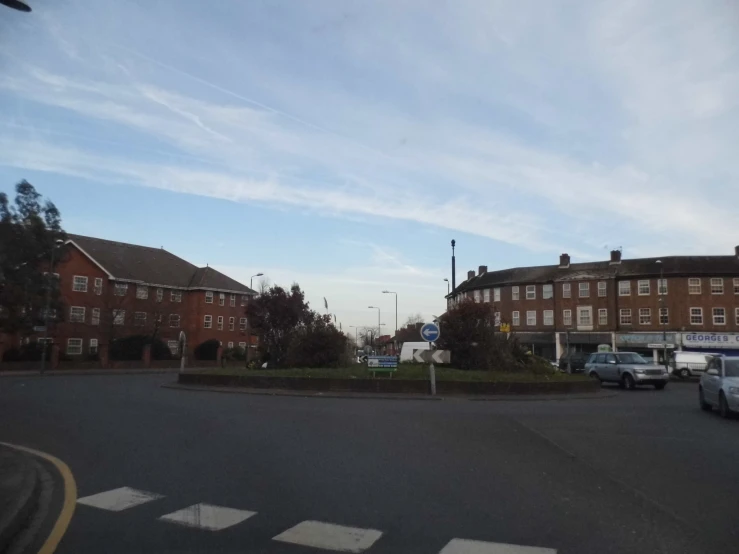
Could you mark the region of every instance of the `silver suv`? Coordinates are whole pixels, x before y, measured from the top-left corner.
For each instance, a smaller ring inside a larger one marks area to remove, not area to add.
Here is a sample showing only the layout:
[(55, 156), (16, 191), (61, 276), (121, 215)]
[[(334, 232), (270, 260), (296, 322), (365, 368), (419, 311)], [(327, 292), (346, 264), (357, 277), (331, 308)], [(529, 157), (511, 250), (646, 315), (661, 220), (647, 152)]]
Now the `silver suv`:
[(699, 386), (699, 403), (701, 408), (706, 411), (711, 411), (713, 407), (717, 407), (721, 415), (726, 418), (730, 416), (732, 412), (739, 412), (739, 357), (716, 356), (709, 359), (705, 371), (701, 376)]
[(668, 382), (669, 375), (663, 366), (656, 365), (648, 362), (637, 353), (631, 352), (601, 352), (592, 354), (585, 365), (585, 374), (602, 382), (611, 382), (618, 383), (621, 388), (634, 389), (639, 385), (651, 385), (659, 390), (664, 389)]

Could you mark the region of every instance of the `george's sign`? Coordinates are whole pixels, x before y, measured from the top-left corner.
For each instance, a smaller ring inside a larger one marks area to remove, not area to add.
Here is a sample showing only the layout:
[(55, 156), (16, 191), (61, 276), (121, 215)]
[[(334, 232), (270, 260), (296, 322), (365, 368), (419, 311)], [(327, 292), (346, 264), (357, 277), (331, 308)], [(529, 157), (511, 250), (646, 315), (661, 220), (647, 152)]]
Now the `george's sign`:
[(739, 349), (739, 334), (721, 333), (684, 333), (682, 336), (682, 342), (683, 346), (692, 347), (719, 348), (726, 348)]

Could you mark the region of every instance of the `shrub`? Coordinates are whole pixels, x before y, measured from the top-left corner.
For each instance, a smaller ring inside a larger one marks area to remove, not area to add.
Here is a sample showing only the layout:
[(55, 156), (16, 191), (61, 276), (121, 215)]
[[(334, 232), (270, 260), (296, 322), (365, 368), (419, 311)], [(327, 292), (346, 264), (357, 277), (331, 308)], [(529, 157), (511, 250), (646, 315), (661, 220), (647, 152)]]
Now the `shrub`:
[[(42, 349), (41, 343), (33, 342), (21, 346), (20, 348), (15, 347), (6, 350), (1, 361), (7, 362), (28, 361), (41, 361)], [(51, 354), (51, 345), (47, 345), (46, 358), (49, 361)]]
[(292, 338), (287, 356), (288, 365), (295, 367), (315, 368), (320, 367), (326, 368), (350, 365), (351, 361), (351, 355), (346, 336), (337, 329), (330, 321), (329, 316), (317, 316), (314, 320), (298, 330)]
[(110, 360), (141, 360), (143, 356), (143, 350), (145, 345), (151, 345), (151, 360), (164, 360), (171, 359), (172, 355), (168, 346), (161, 339), (147, 335), (133, 335), (113, 340), (110, 346)]
[(218, 348), (220, 347), (220, 341), (216, 339), (208, 339), (195, 347), (194, 354), (195, 359), (200, 360), (216, 360)]
[(244, 348), (238, 347), (224, 349), (222, 356), (225, 360), (237, 361), (236, 360), (244, 361), (246, 357), (246, 353)]

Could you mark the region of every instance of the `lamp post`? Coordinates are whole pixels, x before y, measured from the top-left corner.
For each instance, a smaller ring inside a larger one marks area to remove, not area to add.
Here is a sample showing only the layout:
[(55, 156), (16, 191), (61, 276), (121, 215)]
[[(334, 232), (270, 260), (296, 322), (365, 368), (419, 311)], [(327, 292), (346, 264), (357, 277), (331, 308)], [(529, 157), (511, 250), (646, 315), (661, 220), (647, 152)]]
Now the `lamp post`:
[(660, 265), (660, 277), (657, 288), (657, 293), (659, 298), (658, 321), (662, 327), (663, 358), (663, 362), (666, 370), (667, 370), (666, 324), (667, 318), (662, 323), (661, 312), (664, 307), (664, 297), (667, 291), (665, 290), (662, 294), (662, 285), (666, 284), (664, 280), (664, 267), (661, 259), (654, 262)]
[(450, 287), (449, 280), (448, 278), (444, 278), (443, 281), (445, 281), (447, 284), (447, 297), (450, 293)]
[(250, 289), (254, 290), (253, 289), (253, 278), (255, 277), (259, 277), (263, 276), (263, 273), (258, 273), (250, 277)]
[(378, 336), (377, 334), (378, 338), (381, 334), (380, 313), (380, 307), (368, 306), (369, 309), (377, 309), (378, 311)]
[(56, 248), (65, 242), (61, 239), (57, 239), (51, 249), (50, 254), (50, 265), (47, 274), (46, 293), (44, 313), (44, 334), (42, 338), (43, 344), (41, 355), (41, 374), (45, 372), (48, 329), (51, 294), (51, 285), (53, 277), (54, 261), (54, 255)]
[[(245, 361), (245, 365), (248, 369), (249, 364), (251, 360), (251, 342), (250, 323), (250, 319), (247, 315), (246, 328), (246, 342)], [(263, 276), (263, 273), (260, 272), (250, 277), (250, 285), (249, 289), (253, 291), (253, 278)]]

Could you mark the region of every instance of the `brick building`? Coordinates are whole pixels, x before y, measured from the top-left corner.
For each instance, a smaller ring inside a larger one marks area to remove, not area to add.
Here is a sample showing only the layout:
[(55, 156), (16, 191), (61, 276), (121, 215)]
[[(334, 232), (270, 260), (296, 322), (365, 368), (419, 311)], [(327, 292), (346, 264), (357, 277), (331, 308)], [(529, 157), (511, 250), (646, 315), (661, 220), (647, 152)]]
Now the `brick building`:
[(667, 348), (739, 353), (739, 245), (732, 256), (677, 256), (623, 260), (619, 250), (612, 251), (610, 261), (571, 264), (569, 255), (562, 254), (558, 265), (517, 268), (488, 272), (486, 266), (480, 266), (477, 273), (470, 271), (466, 280), (446, 297), (449, 307), (463, 299), (488, 303), (503, 323), (510, 323), (512, 331), (536, 353), (549, 358), (559, 357), (567, 348), (594, 352), (599, 344), (609, 344), (614, 349), (637, 351), (657, 358), (665, 334)]
[(49, 326), (48, 340), (59, 344), (61, 353), (73, 357), (86, 357), (97, 352), (101, 345), (108, 344), (116, 338), (137, 334), (156, 334), (176, 353), (181, 330), (185, 332), (188, 345), (193, 347), (208, 339), (219, 339), (224, 347), (247, 347), (247, 322), (244, 312), (249, 297), (255, 294), (250, 288), (210, 267), (199, 268), (165, 250), (76, 235), (68, 235), (62, 260), (54, 266), (66, 312), (60, 322)]

